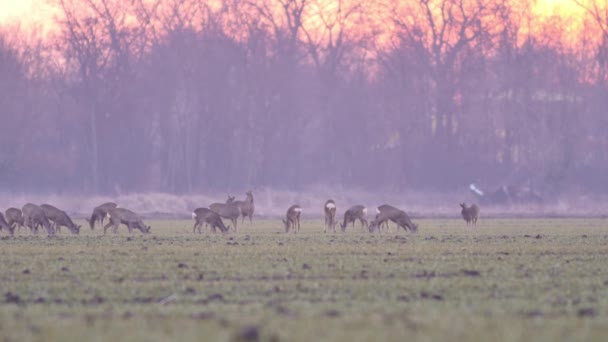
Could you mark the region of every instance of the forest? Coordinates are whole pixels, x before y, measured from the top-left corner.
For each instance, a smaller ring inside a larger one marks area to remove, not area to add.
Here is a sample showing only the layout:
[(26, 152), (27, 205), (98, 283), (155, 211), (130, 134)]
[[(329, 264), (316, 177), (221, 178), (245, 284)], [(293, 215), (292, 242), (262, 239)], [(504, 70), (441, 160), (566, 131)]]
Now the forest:
[(9, 192), (104, 194), (154, 191), (178, 194), (212, 191), (232, 191), (263, 187), (296, 190), (323, 184), (377, 192), (422, 191), (456, 191), (473, 182), (489, 189), (505, 184), (529, 185), (552, 197), (570, 193), (607, 194), (608, 144), (608, 13), (605, 0), (573, 2), (583, 15), (575, 21), (556, 14), (541, 16), (533, 11), (534, 1), (496, 0), (332, 0), (131, 0), (49, 0), (55, 14), (50, 33), (6, 24), (0, 30), (0, 187)]

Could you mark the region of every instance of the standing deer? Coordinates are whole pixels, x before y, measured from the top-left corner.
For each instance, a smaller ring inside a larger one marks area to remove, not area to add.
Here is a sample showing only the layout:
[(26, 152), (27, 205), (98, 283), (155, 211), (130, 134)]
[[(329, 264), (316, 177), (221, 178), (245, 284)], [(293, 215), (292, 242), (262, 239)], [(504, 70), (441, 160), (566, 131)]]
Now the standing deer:
[(19, 231), (23, 226), (24, 228), (24, 221), (22, 213), (20, 209), (14, 208), (8, 208), (5, 213), (6, 219), (8, 224), (13, 227), (14, 230), (15, 226), (19, 227)]
[(213, 212), (217, 213), (220, 217), (225, 218), (230, 220), (234, 226), (236, 232), (237, 230), (238, 217), (240, 216), (240, 211), (237, 205), (234, 201), (234, 197), (229, 196), (226, 203), (212, 203), (209, 207)]
[(106, 202), (94, 208), (91, 217), (87, 221), (92, 231), (93, 230), (97, 221), (102, 225), (104, 224), (104, 220), (106, 217), (109, 211), (118, 207), (117, 203), (111, 202)]
[(334, 200), (330, 199), (325, 202), (324, 208), (325, 220), (324, 234), (325, 232), (326, 234), (327, 228), (332, 229), (335, 234), (336, 230), (335, 227), (337, 222), (336, 219), (336, 204)]
[(346, 228), (349, 223), (352, 223), (354, 229), (356, 219), (360, 221), (362, 228), (368, 227), (368, 222), (365, 218), (367, 212), (367, 208), (362, 205), (355, 205), (348, 209), (344, 214), (344, 221), (341, 225), (342, 232), (345, 232)]
[(40, 226), (44, 227), (49, 235), (54, 235), (54, 231), (48, 219), (45, 214), (44, 210), (40, 207), (32, 203), (28, 203), (23, 206), (22, 211), (24, 222), (31, 230), (37, 232), (37, 227)]
[(376, 217), (372, 222), (369, 227), (369, 231), (372, 232), (377, 228), (379, 228), (381, 224), (389, 220), (397, 224), (397, 226), (402, 228), (407, 231), (409, 230), (412, 233), (416, 233), (418, 229), (418, 225), (414, 224), (409, 217), (404, 211), (391, 206), (387, 205)]
[(151, 227), (145, 225), (141, 217), (137, 214), (127, 209), (121, 208), (116, 208), (109, 211), (107, 215), (109, 222), (104, 227), (104, 236), (107, 229), (111, 226), (113, 226), (113, 232), (117, 233), (119, 225), (124, 223), (127, 227), (130, 234), (133, 228), (138, 228), (141, 232), (145, 234), (150, 233)]
[(43, 204), (40, 206), (43, 210), (47, 218), (54, 223), (54, 230), (59, 233), (62, 226), (64, 226), (68, 228), (72, 234), (79, 234), (81, 226), (80, 225), (76, 226), (66, 212), (59, 209), (51, 205), (47, 204)]
[(461, 208), (462, 208), (461, 212), (462, 218), (466, 221), (467, 225), (471, 224), (475, 227), (479, 216), (479, 207), (475, 204), (473, 204), (469, 207), (467, 207), (466, 203), (460, 203)]
[(287, 234), (292, 226), (295, 233), (299, 232), (300, 228), (300, 217), (302, 212), (302, 208), (298, 205), (293, 205), (287, 209), (286, 219), (281, 220), (284, 224), (285, 231)]
[(246, 199), (243, 201), (235, 201), (231, 202), (234, 203), (238, 208), (242, 217), (242, 222), (244, 222), (245, 218), (249, 216), (250, 223), (252, 223), (252, 217), (255, 210), (254, 200), (252, 191), (247, 191), (246, 194)]
[(15, 228), (9, 224), (7, 222), (4, 217), (4, 216), (0, 211), (0, 230), (2, 229), (6, 229), (11, 236), (14, 235), (14, 230)]

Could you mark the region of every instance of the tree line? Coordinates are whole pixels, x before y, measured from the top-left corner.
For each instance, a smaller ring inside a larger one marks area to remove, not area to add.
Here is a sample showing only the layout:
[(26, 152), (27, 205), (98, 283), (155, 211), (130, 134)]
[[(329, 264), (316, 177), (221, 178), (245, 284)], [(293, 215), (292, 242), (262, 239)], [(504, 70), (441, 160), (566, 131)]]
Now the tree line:
[(605, 174), (608, 164), (608, 115), (608, 33), (605, 0), (581, 2), (583, 27), (573, 41), (566, 38), (568, 23), (559, 16), (541, 20), (533, 15), (531, 4), (507, 0), (378, 0), (374, 1), (340, 0), (152, 0), (51, 0), (56, 13), (53, 33), (45, 36), (5, 26), (0, 36), (0, 183), (5, 190), (98, 193), (153, 191), (180, 193), (265, 187), (300, 189), (320, 184), (380, 191), (429, 190), (459, 190), (473, 181), (489, 188), (502, 184), (528, 184), (554, 195), (569, 191), (608, 192)]

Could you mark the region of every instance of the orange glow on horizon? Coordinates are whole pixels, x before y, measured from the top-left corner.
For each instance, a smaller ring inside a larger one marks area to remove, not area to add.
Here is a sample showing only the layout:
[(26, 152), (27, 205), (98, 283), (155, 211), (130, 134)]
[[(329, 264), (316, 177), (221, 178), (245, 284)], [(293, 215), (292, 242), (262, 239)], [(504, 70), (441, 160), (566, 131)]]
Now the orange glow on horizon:
[[(533, 26), (530, 30), (534, 36), (542, 35), (559, 29), (558, 36), (550, 38), (561, 41), (567, 45), (576, 44), (577, 38), (581, 36), (584, 27), (587, 14), (584, 9), (575, 4), (573, 0), (523, 0), (514, 2), (515, 6), (523, 5), (524, 7), (531, 2), (532, 14), (534, 21)], [(53, 9), (48, 0), (0, 0), (0, 26), (17, 24), (23, 29), (40, 29), (44, 32), (53, 31), (54, 25)], [(330, 4), (333, 0), (327, 0)], [(409, 0), (413, 3), (417, 0)]]

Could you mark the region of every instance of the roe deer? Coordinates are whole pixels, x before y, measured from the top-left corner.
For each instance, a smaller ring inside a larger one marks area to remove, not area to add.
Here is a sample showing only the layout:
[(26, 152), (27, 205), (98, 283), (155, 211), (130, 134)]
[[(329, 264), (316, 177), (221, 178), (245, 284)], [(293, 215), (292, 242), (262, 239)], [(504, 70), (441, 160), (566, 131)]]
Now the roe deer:
[(336, 230), (335, 227), (337, 222), (336, 219), (336, 204), (334, 200), (330, 199), (325, 202), (324, 208), (325, 220), (324, 234), (325, 232), (326, 234), (327, 228), (332, 229), (335, 234)]
[(7, 222), (4, 217), (4, 216), (0, 211), (0, 230), (5, 229), (6, 229), (11, 236), (14, 235), (14, 230), (15, 228), (9, 224)]
[(238, 208), (242, 217), (242, 222), (244, 222), (245, 218), (248, 217), (250, 221), (251, 224), (252, 222), (252, 217), (255, 210), (254, 200), (252, 191), (251, 190), (246, 192), (246, 199), (243, 201), (232, 201)]
[(104, 236), (108, 227), (113, 226), (113, 232), (116, 233), (120, 224), (125, 224), (127, 227), (130, 234), (133, 228), (138, 228), (141, 232), (146, 234), (150, 233), (151, 227), (145, 225), (141, 217), (137, 214), (127, 209), (121, 208), (116, 208), (109, 211), (107, 215), (109, 222), (104, 227)]
[[(219, 214), (216, 213), (212, 211), (208, 211), (204, 216), (203, 219), (206, 224), (208, 224), (214, 233), (216, 232), (216, 228), (219, 228), (222, 233), (228, 233), (230, 228), (230, 226), (225, 226)], [(199, 234), (200, 232), (200, 225), (199, 227)]]
[(355, 205), (348, 209), (344, 214), (344, 221), (341, 225), (342, 232), (345, 232), (346, 228), (349, 223), (352, 223), (354, 229), (355, 221), (359, 220), (363, 228), (368, 226), (368, 222), (365, 218), (367, 212), (367, 208), (362, 205)]
[(28, 203), (23, 206), (22, 211), (24, 222), (31, 230), (37, 232), (38, 228), (36, 227), (40, 226), (44, 227), (49, 235), (54, 235), (54, 231), (44, 211), (41, 207), (31, 203)]
[(300, 217), (302, 212), (302, 208), (298, 205), (293, 205), (289, 207), (286, 213), (286, 219), (281, 220), (284, 224), (285, 231), (287, 234), (292, 226), (295, 233), (299, 232), (300, 228)]
[(201, 229), (204, 224), (206, 224), (205, 218), (209, 213), (213, 213), (214, 212), (207, 208), (196, 208), (192, 213), (192, 217), (195, 221), (195, 223), (193, 227), (193, 233), (196, 232), (197, 226), (198, 228), (199, 233), (201, 233)]
[(383, 223), (389, 220), (397, 224), (397, 226), (402, 228), (407, 231), (414, 233), (416, 233), (418, 229), (418, 225), (414, 224), (409, 217), (404, 211), (391, 206), (387, 205), (376, 217), (372, 222), (369, 227), (369, 231), (372, 232), (377, 228)]
[(54, 229), (58, 234), (60, 231), (60, 227), (64, 226), (68, 228), (72, 234), (79, 234), (81, 226), (79, 225), (75, 225), (67, 213), (51, 205), (47, 204), (43, 204), (39, 207), (41, 207), (45, 213), (48, 219), (54, 223)]
[[(378, 206), (376, 209), (376, 218), (378, 218), (380, 213), (384, 212), (382, 211), (397, 209), (396, 207), (386, 204), (385, 204)], [(388, 232), (389, 228), (389, 221), (390, 220), (386, 219), (382, 222), (379, 222), (379, 223), (378, 227), (380, 231), (384, 226)]]
[(111, 202), (106, 202), (94, 208), (91, 217), (87, 221), (92, 231), (95, 227), (95, 223), (98, 222), (102, 225), (104, 224), (104, 220), (106, 217), (109, 211), (118, 207), (117, 203)]
[(24, 228), (24, 221), (22, 213), (20, 209), (14, 208), (8, 208), (6, 211), (5, 215), (7, 223), (14, 228), (18, 225), (19, 231), (23, 226)]
[(475, 227), (479, 216), (479, 207), (475, 204), (473, 204), (469, 207), (467, 207), (466, 203), (460, 203), (461, 208), (462, 208), (461, 212), (462, 218), (466, 221), (467, 225), (471, 224)]
[(209, 209), (218, 214), (220, 217), (225, 218), (230, 220), (234, 226), (236, 232), (237, 230), (237, 226), (238, 218), (240, 215), (240, 211), (238, 207), (234, 202), (234, 197), (229, 196), (226, 203), (214, 203), (209, 206)]

